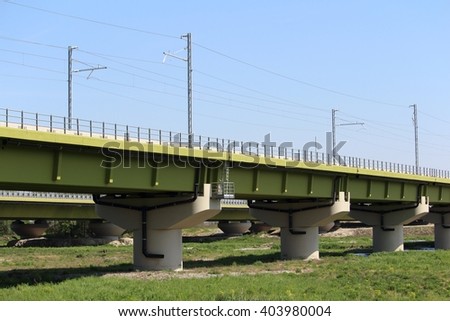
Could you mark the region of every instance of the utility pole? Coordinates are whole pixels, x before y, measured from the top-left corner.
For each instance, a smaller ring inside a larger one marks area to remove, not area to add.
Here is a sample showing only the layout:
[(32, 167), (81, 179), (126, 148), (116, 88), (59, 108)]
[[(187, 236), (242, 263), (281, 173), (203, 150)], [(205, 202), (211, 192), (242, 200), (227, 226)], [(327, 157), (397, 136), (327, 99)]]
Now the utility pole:
[(335, 156), (336, 138), (336, 112), (339, 110), (333, 109), (332, 110), (332, 145), (333, 161)]
[(72, 52), (74, 49), (78, 49), (78, 47), (74, 46), (69, 46), (68, 49), (68, 129), (70, 130), (72, 127), (72, 74), (78, 72), (90, 71), (90, 73), (87, 78), (89, 78), (93, 71), (101, 69), (105, 69), (108, 67), (102, 66), (92, 67), (83, 69), (75, 70), (73, 70), (72, 65)]
[(336, 112), (339, 110), (335, 109), (332, 109), (332, 151), (333, 163), (334, 161), (336, 156), (335, 152), (336, 144), (336, 127), (341, 126), (346, 126), (359, 125), (363, 126), (365, 124), (362, 122), (356, 122), (344, 123), (336, 124)]
[(414, 104), (409, 106), (412, 108), (413, 108), (413, 118), (415, 137), (415, 169), (417, 175), (419, 172), (419, 156), (418, 137), (418, 117), (417, 106), (418, 105)]
[(189, 148), (193, 148), (193, 140), (192, 107), (192, 71), (192, 56), (191, 37), (191, 33), (187, 33), (187, 34), (181, 37), (186, 38), (187, 42), (187, 68), (188, 90), (188, 144)]
[(72, 52), (73, 50), (79, 48), (75, 46), (68, 46), (68, 127), (69, 131), (71, 129), (72, 109)]
[(187, 90), (188, 104), (188, 147), (191, 148), (193, 147), (194, 136), (193, 131), (193, 119), (192, 114), (193, 100), (192, 77), (192, 48), (191, 33), (188, 33), (181, 36), (182, 39), (186, 37), (187, 45), (186, 49), (187, 51), (187, 58), (180, 57), (169, 52), (163, 52), (164, 55), (176, 58), (181, 60), (187, 62), (187, 78), (188, 86)]

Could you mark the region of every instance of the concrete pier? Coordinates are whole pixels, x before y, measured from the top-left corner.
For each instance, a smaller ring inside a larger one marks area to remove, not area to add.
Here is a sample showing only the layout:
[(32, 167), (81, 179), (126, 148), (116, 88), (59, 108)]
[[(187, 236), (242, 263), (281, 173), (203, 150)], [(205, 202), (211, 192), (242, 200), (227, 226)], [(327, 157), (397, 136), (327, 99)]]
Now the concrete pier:
[(349, 195), (341, 191), (335, 200), (327, 203), (280, 203), (258, 204), (250, 205), (250, 214), (254, 217), (272, 226), (281, 227), (281, 256), (285, 259), (302, 259), (306, 260), (319, 258), (319, 226), (323, 226), (340, 219), (350, 211), (350, 206)]
[(383, 226), (377, 225), (373, 226), (373, 252), (386, 252), (403, 251), (404, 249), (403, 224), (388, 226)]
[(299, 227), (297, 232), (290, 231), (289, 228), (281, 228), (281, 257), (284, 259), (302, 259), (304, 260), (319, 259), (319, 236), (318, 227)]
[(415, 206), (403, 207), (388, 204), (382, 205), (353, 206), (349, 214), (353, 218), (373, 227), (373, 252), (381, 252), (404, 251), (403, 225), (408, 224), (423, 217), (429, 213), (429, 203), (427, 197), (421, 197), (419, 202)]
[(182, 230), (180, 229), (163, 230), (159, 229), (151, 229), (150, 226), (147, 231), (146, 249), (143, 249), (142, 233), (142, 229), (138, 229), (134, 231), (133, 240), (134, 238), (133, 257), (133, 261), (134, 267), (138, 270), (152, 270), (156, 271), (169, 270), (182, 270), (183, 268), (182, 247)]
[(172, 198), (148, 199), (142, 198), (119, 200), (121, 199), (103, 199), (96, 204), (96, 211), (99, 216), (115, 224), (133, 232), (134, 245), (133, 254), (133, 262), (136, 269), (141, 270), (179, 270), (183, 268), (182, 251), (182, 229), (194, 226), (203, 222), (219, 213), (220, 209), (220, 200), (211, 198), (211, 192), (210, 185), (204, 184), (203, 193), (191, 201), (187, 199)]
[(427, 222), (434, 223), (435, 247), (437, 249), (450, 249), (450, 207), (433, 207), (428, 215), (424, 218)]

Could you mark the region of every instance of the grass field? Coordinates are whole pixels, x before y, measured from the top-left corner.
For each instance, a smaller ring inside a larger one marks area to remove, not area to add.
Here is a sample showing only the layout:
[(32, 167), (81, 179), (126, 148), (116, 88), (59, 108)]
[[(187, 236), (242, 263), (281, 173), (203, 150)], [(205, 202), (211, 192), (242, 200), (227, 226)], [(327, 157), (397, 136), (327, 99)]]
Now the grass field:
[[(424, 248), (433, 247), (432, 236), (425, 235), (407, 236), (405, 243), (406, 252), (370, 254), (372, 242), (370, 236), (334, 237), (321, 237), (320, 245), (321, 259), (313, 261), (284, 261), (279, 259), (280, 245), (278, 237), (265, 234), (247, 235), (242, 237), (194, 236), (191, 230), (184, 238), (184, 270), (180, 272), (167, 271), (157, 272), (139, 272), (132, 269), (132, 246), (116, 246), (111, 245), (51, 248), (18, 248), (0, 247), (0, 300), (201, 300), (450, 300), (450, 251), (418, 250)], [(202, 230), (202, 235), (209, 232)]]

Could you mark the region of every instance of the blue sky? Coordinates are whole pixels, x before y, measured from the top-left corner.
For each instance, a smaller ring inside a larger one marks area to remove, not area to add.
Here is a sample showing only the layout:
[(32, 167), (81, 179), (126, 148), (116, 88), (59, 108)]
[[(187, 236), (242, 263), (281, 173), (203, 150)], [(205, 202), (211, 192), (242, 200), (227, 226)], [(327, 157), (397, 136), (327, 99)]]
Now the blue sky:
[(63, 116), (67, 114), (67, 46), (73, 45), (79, 48), (73, 52), (74, 70), (102, 64), (108, 69), (95, 71), (88, 80), (88, 73), (74, 73), (73, 98), (74, 117), (183, 132), (187, 130), (186, 62), (172, 58), (163, 63), (163, 51), (170, 51), (184, 57), (186, 41), (179, 37), (188, 32), (193, 35), (194, 134), (248, 141), (262, 141), (268, 132), (276, 143), (291, 142), (299, 149), (307, 142), (316, 140), (325, 145), (326, 132), (331, 130), (331, 108), (339, 109), (337, 124), (364, 122), (364, 126), (337, 126), (337, 139), (347, 141), (339, 154), (410, 164), (414, 164), (414, 131), (411, 104), (417, 104), (419, 109), (419, 139), (420, 163), (424, 166), (449, 169), (450, 151), (450, 1), (333, 1), (329, 0), (255, 1), (78, 1), (72, 0), (60, 1), (0, 0), (0, 107)]

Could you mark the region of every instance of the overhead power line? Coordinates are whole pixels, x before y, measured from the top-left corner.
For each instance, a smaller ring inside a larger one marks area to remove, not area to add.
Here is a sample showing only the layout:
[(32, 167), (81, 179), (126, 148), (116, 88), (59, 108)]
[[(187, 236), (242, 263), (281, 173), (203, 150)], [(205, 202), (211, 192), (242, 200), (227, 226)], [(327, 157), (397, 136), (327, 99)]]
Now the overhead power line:
[(66, 82), (66, 80), (64, 79), (49, 78), (41, 77), (36, 77), (19, 75), (5, 74), (0, 74), (1, 77), (6, 77), (23, 79), (34, 80), (54, 81), (57, 82)]
[(192, 43), (198, 47), (233, 61), (250, 67), (277, 77), (298, 83), (307, 86), (338, 95), (347, 97), (363, 101), (379, 104), (390, 106), (397, 107), (407, 108), (409, 106), (386, 102), (379, 100), (368, 98), (347, 93), (321, 86), (302, 80), (281, 74), (281, 73), (270, 70), (266, 68), (262, 67), (256, 65), (231, 56), (218, 51), (214, 49), (209, 48), (198, 43)]
[(0, 39), (11, 41), (24, 43), (42, 46), (59, 49), (64, 49), (64, 50), (68, 49), (66, 47), (50, 44), (48, 44), (40, 42), (26, 40), (9, 37), (0, 35)]
[[(162, 65), (164, 64), (160, 61), (157, 61), (139, 58), (127, 57), (123, 56), (113, 55), (105, 53), (102, 53), (89, 51), (78, 49), (79, 52), (81, 52), (98, 57), (105, 58), (110, 58), (121, 59), (131, 61), (147, 63)], [(164, 65), (167, 65), (182, 69), (185, 69), (182, 67), (165, 63)]]
[[(292, 101), (279, 97), (254, 89), (226, 80), (201, 71), (197, 69), (193, 69), (195, 73), (229, 84), (236, 87), (268, 97), (273, 98), (270, 100), (254, 96), (245, 95), (234, 92), (232, 92), (217, 88), (200, 84), (196, 86), (228, 94), (247, 98), (266, 102), (274, 104), (297, 107), (301, 107), (326, 112), (328, 113), (328, 109), (311, 106)], [(121, 62), (111, 58), (121, 59), (139, 62), (167, 65), (183, 69), (182, 67), (168, 64), (167, 61), (163, 64), (160, 62), (151, 61), (142, 59), (119, 56), (83, 50), (78, 50), (79, 52), (83, 52), (87, 54), (102, 58), (109, 61), (131, 68), (148, 73), (179, 82), (185, 82), (185, 80), (169, 76), (127, 63)], [(159, 82), (159, 81), (133, 73), (110, 67), (109, 69), (135, 76), (144, 79)], [(164, 82), (165, 85), (180, 88), (179, 86), (168, 84)]]
[[(146, 69), (139, 67), (126, 63), (120, 62), (116, 60), (100, 55), (96, 55), (85, 51), (79, 50), (81, 52), (87, 53), (96, 56), (100, 57), (108, 61), (110, 61), (130, 68), (148, 73), (156, 75), (160, 77), (161, 77), (173, 80), (180, 82), (184, 82), (184, 80), (174, 77), (173, 77), (163, 74)], [(124, 73), (127, 73), (131, 75), (150, 80), (152, 79), (146, 78), (145, 78), (136, 74), (117, 69), (115, 69), (116, 71)]]
[(137, 28), (111, 23), (83, 17), (73, 15), (59, 12), (42, 8), (37, 7), (9, 0), (5, 0), (5, 3), (38, 11), (44, 12), (49, 14), (56, 15), (64, 17), (87, 22), (96, 24), (103, 25), (115, 28), (142, 33), (150, 35), (168, 38), (180, 39), (178, 38), (180, 37), (171, 35), (155, 32)]
[[(268, 103), (287, 106), (306, 108), (321, 111), (327, 111), (324, 109), (310, 106), (279, 97), (226, 80), (198, 70), (194, 72), (205, 76), (231, 85), (237, 88), (243, 89), (272, 99), (267, 99), (255, 96), (245, 95), (235, 92), (227, 91), (220, 88), (216, 88), (199, 84), (198, 87), (216, 91), (227, 94)], [(154, 63), (155, 62), (142, 59), (133, 58), (113, 55), (105, 53), (101, 53), (77, 49), (78, 51), (87, 54), (104, 59), (108, 61), (141, 71), (179, 82), (184, 82), (184, 80), (156, 72), (124, 62), (116, 60), (121, 59)], [(247, 102), (240, 100), (223, 97), (201, 91), (195, 91), (196, 93), (217, 98), (258, 107), (258, 108), (271, 109), (301, 115), (305, 115), (296, 111), (282, 110), (272, 107), (265, 106), (251, 102)], [(165, 82), (113, 67), (108, 67), (108, 69), (143, 79), (159, 83), (175, 88), (184, 89), (183, 87)], [(43, 46), (58, 48), (65, 48), (50, 44), (30, 41), (7, 37), (7, 40), (9, 40)], [(65, 59), (46, 56), (20, 51), (4, 50), (6, 51), (61, 61), (65, 61)], [(93, 67), (81, 61), (74, 60), (89, 67)], [(28, 67), (37, 69), (42, 67), (26, 65)], [(215, 102), (203, 100), (206, 102), (214, 103)], [(326, 118), (319, 116), (315, 116), (319, 118)], [(128, 86), (130, 87), (139, 88), (135, 86)], [(109, 57), (114, 57), (115, 59)]]
[(247, 87), (218, 77), (198, 70), (195, 70), (195, 72), (211, 78), (225, 83), (236, 87), (242, 89), (262, 95), (267, 97), (281, 101), (281, 102), (277, 102), (277, 104), (281, 104), (288, 105), (304, 107), (310, 109), (316, 110), (328, 113), (329, 111), (328, 109), (311, 106), (299, 103), (283, 98), (272, 95), (265, 92)]
[(29, 53), (21, 51), (17, 51), (8, 49), (4, 49), (0, 48), (0, 51), (12, 53), (29, 56), (35, 57), (48, 59), (61, 61), (65, 61), (65, 59), (61, 58), (48, 56)]
[[(248, 66), (260, 71), (291, 81), (314, 88), (334, 94), (372, 103), (396, 107), (408, 108), (407, 105), (396, 104), (375, 99), (359, 96), (318, 85), (270, 70), (231, 56), (214, 49), (209, 48), (196, 42), (192, 42), (193, 45), (238, 63)], [(14, 5), (30, 9), (64, 17), (87, 22), (126, 30), (156, 36), (175, 39), (179, 39), (179, 36), (170, 35), (151, 31), (127, 26), (97, 20), (68, 14), (33, 6), (9, 0), (5, 0), (5, 3)]]
[[(320, 125), (324, 125), (325, 123), (316, 122), (302, 118), (298, 118), (288, 114), (284, 113), (276, 112), (272, 112), (258, 109), (244, 106), (239, 106), (224, 102), (215, 101), (201, 98), (198, 97), (194, 100), (198, 101), (226, 107), (241, 110), (245, 110), (262, 114), (265, 114), (278, 117), (291, 119), (295, 119), (300, 121), (304, 121), (310, 123), (314, 123)], [(97, 77), (92, 77), (92, 79), (102, 83), (133, 89), (146, 91), (169, 96), (182, 98), (186, 96), (179, 94), (169, 93), (165, 91), (161, 91), (143, 87), (132, 85), (128, 85), (123, 83), (105, 80)], [(258, 108), (266, 108), (268, 107), (250, 104)], [(298, 115), (303, 115), (302, 113)]]
[(445, 119), (440, 118), (430, 114), (422, 111), (423, 110), (418, 111), (419, 114), (422, 114), (428, 117), (441, 122), (445, 123), (450, 124), (450, 121)]
[(55, 73), (64, 74), (64, 72), (56, 70), (54, 70), (37, 66), (30, 65), (22, 63), (15, 62), (6, 60), (0, 59), (0, 62), (16, 65), (39, 70)]

